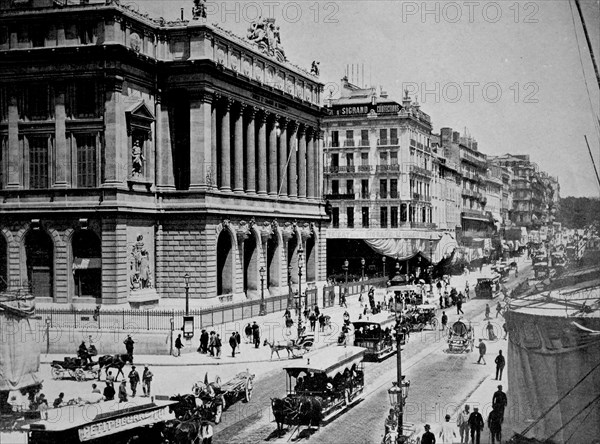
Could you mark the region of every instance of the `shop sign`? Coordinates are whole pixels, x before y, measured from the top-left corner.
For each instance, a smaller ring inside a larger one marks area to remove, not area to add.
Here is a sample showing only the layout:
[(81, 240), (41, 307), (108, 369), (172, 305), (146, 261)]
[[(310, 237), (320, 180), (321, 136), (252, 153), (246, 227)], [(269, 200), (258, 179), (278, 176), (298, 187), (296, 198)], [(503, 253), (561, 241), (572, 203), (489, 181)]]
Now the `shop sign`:
[(169, 411), (167, 406), (161, 409), (138, 413), (109, 420), (87, 425), (78, 430), (79, 440), (83, 442), (115, 434), (123, 431), (157, 423), (169, 419)]

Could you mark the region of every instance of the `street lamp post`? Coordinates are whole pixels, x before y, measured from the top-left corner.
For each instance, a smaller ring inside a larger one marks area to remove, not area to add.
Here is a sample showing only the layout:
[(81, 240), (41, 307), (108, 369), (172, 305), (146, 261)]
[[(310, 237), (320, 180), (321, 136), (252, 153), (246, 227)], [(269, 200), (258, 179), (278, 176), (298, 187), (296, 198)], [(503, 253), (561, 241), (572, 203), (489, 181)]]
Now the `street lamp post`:
[(259, 315), (262, 316), (266, 315), (266, 305), (264, 295), (264, 286), (265, 272), (265, 268), (261, 267), (259, 271), (261, 280), (261, 298), (260, 311)]
[(386, 270), (385, 266), (386, 262), (386, 256), (383, 256), (382, 259), (382, 276), (385, 277), (386, 275)]
[(397, 414), (398, 420), (398, 436), (403, 437), (403, 408), (405, 404), (410, 384), (410, 381), (404, 382), (405, 377), (402, 374), (401, 346), (402, 338), (401, 324), (397, 323), (396, 328), (397, 354), (397, 381), (392, 382), (392, 386), (388, 391), (391, 406), (393, 407)]
[(288, 309), (291, 309), (293, 306), (292, 284), (292, 267), (290, 264), (288, 267)]
[(365, 275), (364, 277), (365, 265), (365, 259), (363, 258), (361, 258), (361, 280), (364, 281)]
[(189, 281), (190, 277), (189, 274), (186, 273), (184, 276), (185, 284), (185, 288), (186, 306), (185, 311), (187, 317), (189, 314)]
[(346, 259), (344, 262), (343, 267), (342, 267), (345, 272), (345, 283), (347, 287), (348, 281), (348, 277), (349, 261)]
[[(301, 283), (302, 277), (302, 273), (303, 263), (302, 265), (303, 257), (303, 252), (302, 245), (301, 243), (298, 252), (298, 275), (299, 279), (298, 284), (298, 303), (299, 307), (298, 318), (298, 339), (302, 333), (302, 303), (301, 305), (302, 297)], [(305, 303), (305, 307), (308, 307), (308, 302), (306, 299)]]

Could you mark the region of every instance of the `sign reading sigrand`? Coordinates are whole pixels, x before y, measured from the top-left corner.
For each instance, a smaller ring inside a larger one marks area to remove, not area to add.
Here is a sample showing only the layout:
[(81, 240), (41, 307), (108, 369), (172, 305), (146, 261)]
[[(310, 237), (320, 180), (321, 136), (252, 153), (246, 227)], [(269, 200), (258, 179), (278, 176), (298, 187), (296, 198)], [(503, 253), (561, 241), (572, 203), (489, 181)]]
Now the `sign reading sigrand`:
[(92, 440), (97, 438), (111, 435), (122, 431), (129, 430), (146, 425), (150, 425), (170, 419), (168, 407), (164, 407), (159, 409), (150, 411), (142, 412), (93, 424), (87, 425), (77, 431), (81, 442)]
[(332, 106), (330, 111), (330, 115), (339, 116), (362, 116), (367, 115), (374, 111), (377, 115), (396, 114), (402, 109), (401, 105), (397, 103), (382, 103), (374, 105), (369, 103), (369, 104), (360, 105)]

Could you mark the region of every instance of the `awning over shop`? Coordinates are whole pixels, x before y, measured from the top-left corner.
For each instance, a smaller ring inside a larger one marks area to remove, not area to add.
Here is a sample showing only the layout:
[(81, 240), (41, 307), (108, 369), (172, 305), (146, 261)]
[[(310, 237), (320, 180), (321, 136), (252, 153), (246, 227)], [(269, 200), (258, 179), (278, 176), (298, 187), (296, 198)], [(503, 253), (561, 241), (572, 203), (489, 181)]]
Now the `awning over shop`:
[(437, 234), (431, 239), (364, 239), (364, 242), (379, 254), (395, 258), (399, 260), (408, 260), (420, 253), (425, 259), (430, 260), (430, 252), (433, 253), (433, 262), (437, 262), (446, 256), (450, 255), (454, 249), (459, 246), (453, 236), (447, 233), (442, 234)]
[(73, 266), (72, 267), (73, 271), (77, 270), (96, 269), (101, 269), (101, 258), (74, 258)]

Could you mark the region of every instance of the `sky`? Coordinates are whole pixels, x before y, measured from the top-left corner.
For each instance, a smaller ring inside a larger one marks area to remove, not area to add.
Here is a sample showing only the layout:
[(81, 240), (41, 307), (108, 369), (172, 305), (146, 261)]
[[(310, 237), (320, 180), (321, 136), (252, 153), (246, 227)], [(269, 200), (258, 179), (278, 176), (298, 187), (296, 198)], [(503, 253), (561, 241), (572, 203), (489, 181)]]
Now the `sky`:
[[(245, 37), (251, 22), (259, 16), (275, 18), (281, 29), (281, 40), (289, 62), (309, 69), (313, 60), (320, 61), (320, 79), (325, 85), (325, 97), (332, 91), (335, 97), (348, 65), (355, 64), (354, 77), (349, 69), (352, 82), (361, 86), (380, 86), (393, 97), (400, 99), (405, 88), (421, 103), (422, 110), (431, 115), (436, 133), (442, 127), (451, 127), (462, 133), (466, 131), (478, 141), (479, 150), (488, 155), (528, 154), (541, 170), (559, 178), (562, 196), (600, 196), (600, 189), (583, 135), (587, 135), (596, 165), (600, 169), (600, 92), (574, 0), (514, 1), (409, 1), (351, 0), (245, 1), (207, 1), (208, 21)], [(186, 20), (191, 18), (192, 0), (139, 0), (132, 2), (120, 0), (142, 11), (171, 20), (178, 18), (183, 7)], [(596, 59), (600, 64), (600, 0), (580, 0)]]

